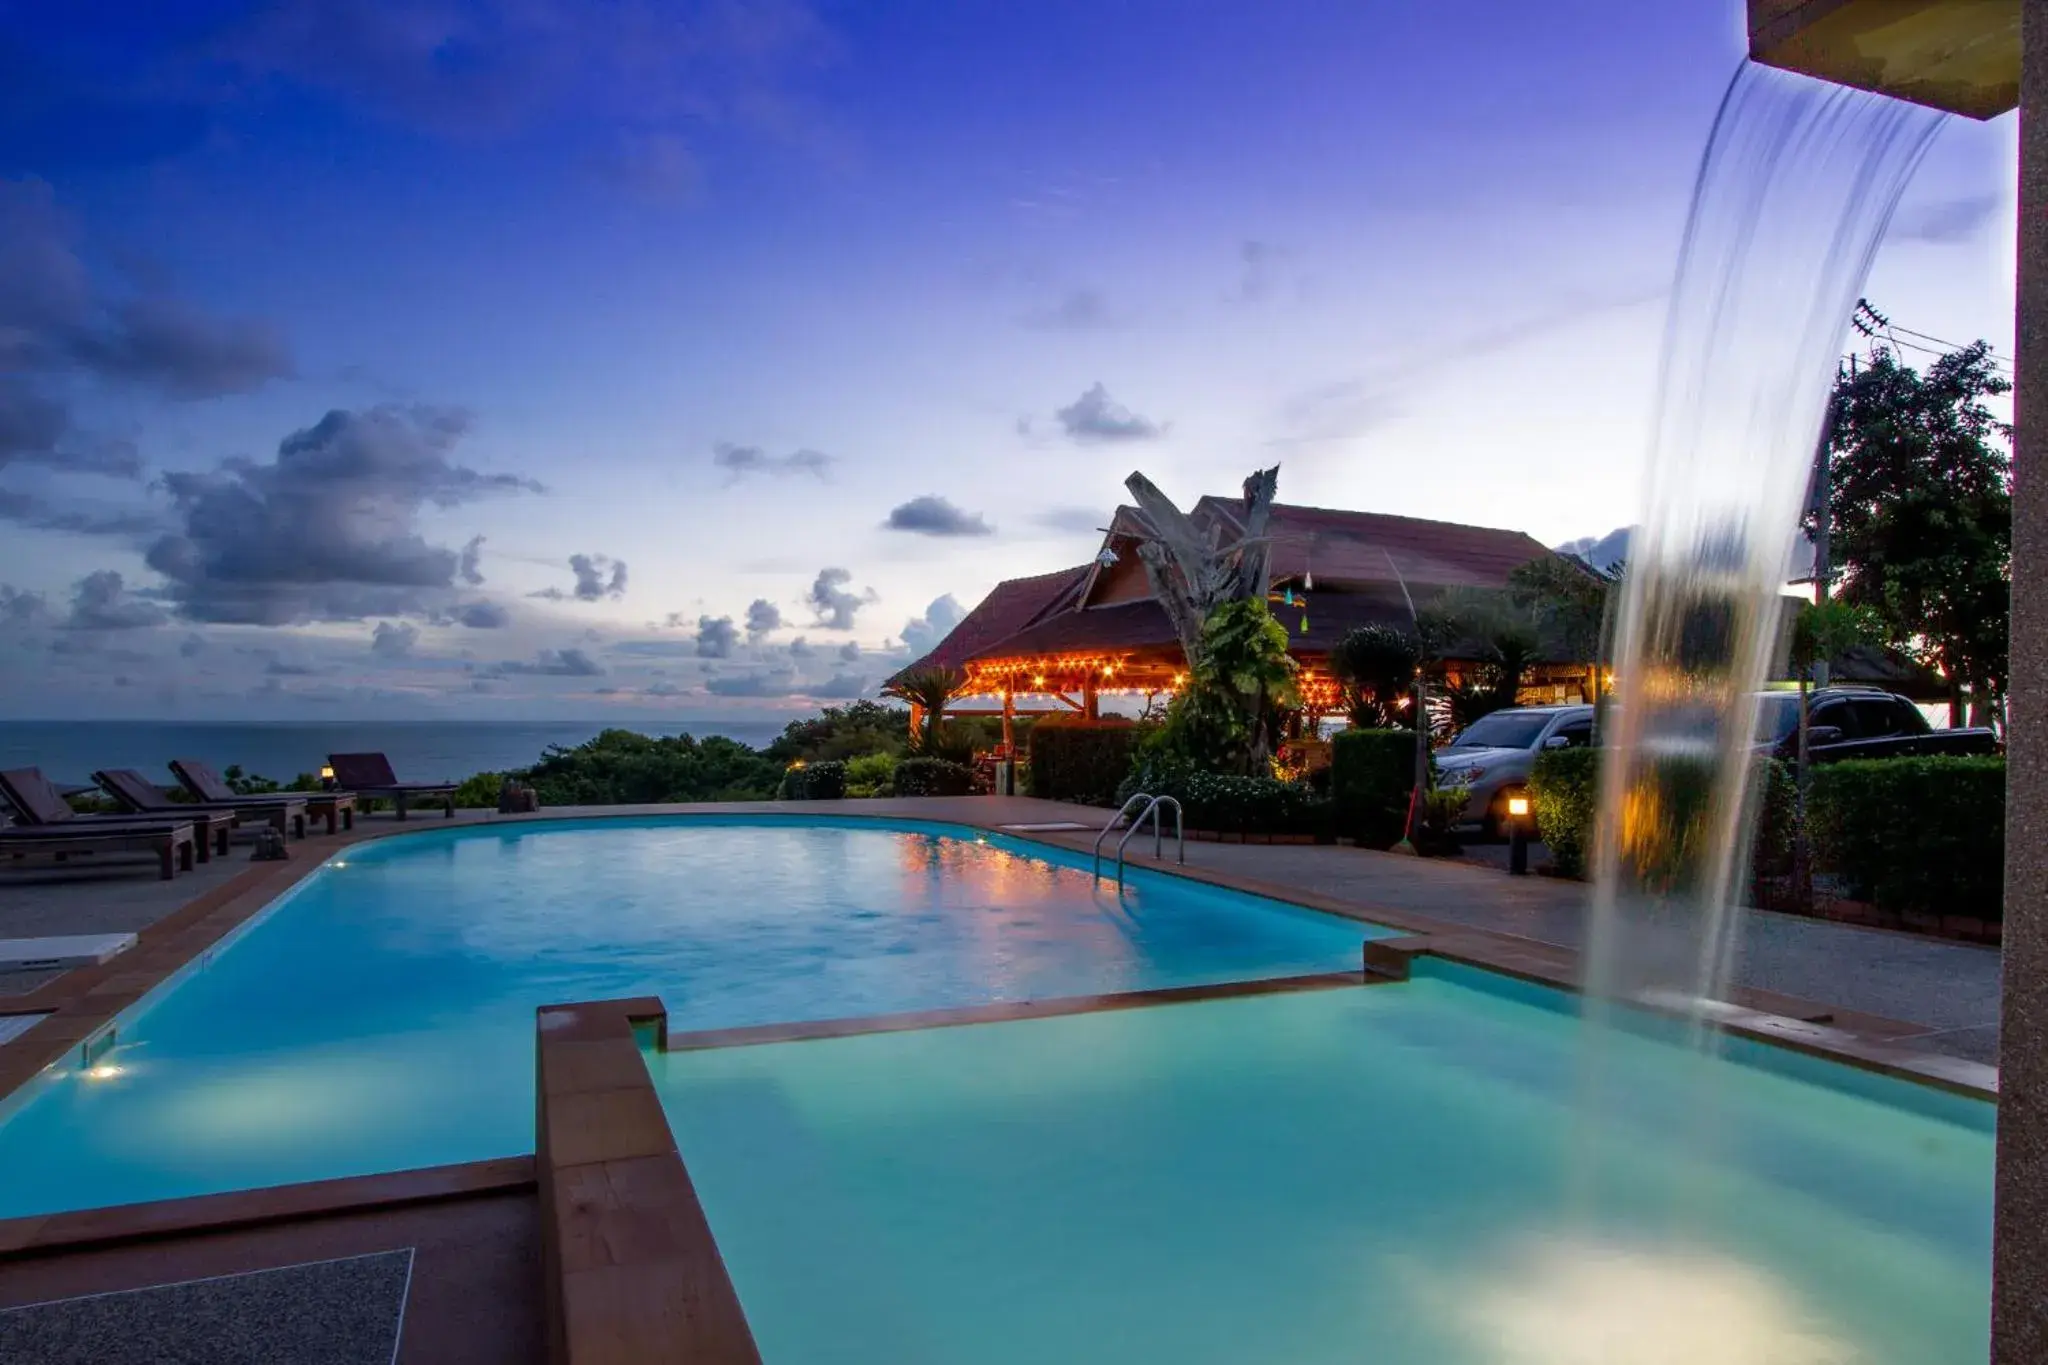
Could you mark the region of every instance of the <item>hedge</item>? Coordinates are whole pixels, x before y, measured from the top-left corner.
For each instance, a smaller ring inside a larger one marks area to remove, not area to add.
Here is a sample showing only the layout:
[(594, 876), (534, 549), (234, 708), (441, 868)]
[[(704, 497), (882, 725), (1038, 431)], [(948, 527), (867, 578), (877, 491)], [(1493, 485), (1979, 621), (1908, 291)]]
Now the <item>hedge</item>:
[(1230, 834), (1323, 836), (1331, 831), (1332, 803), (1305, 783), (1288, 782), (1275, 778), (1212, 773), (1170, 760), (1141, 765), (1119, 788), (1118, 796), (1125, 800), (1140, 790), (1155, 796), (1170, 796), (1180, 802), (1186, 829)]
[(1845, 760), (1813, 769), (1808, 824), (1818, 870), (1842, 878), (1850, 895), (1891, 911), (2002, 919), (2005, 821), (2005, 759), (1987, 756)]
[(975, 771), (969, 766), (938, 758), (912, 757), (897, 764), (894, 775), (894, 792), (901, 797), (954, 796), (971, 794), (975, 783)]
[(1416, 738), (1414, 730), (1350, 728), (1334, 737), (1330, 777), (1336, 832), (1349, 835), (1364, 847), (1387, 849), (1403, 838), (1414, 781)]
[(778, 794), (780, 800), (835, 800), (844, 797), (846, 785), (846, 763), (836, 760), (823, 760), (792, 766), (784, 774)]
[[(1590, 747), (1540, 752), (1533, 767), (1529, 787), (1537, 829), (1560, 875), (1584, 877), (1598, 808), (1598, 784), (1604, 751)], [(1750, 865), (1753, 875), (1778, 875), (1789, 864), (1794, 820), (1794, 787), (1786, 765), (1764, 758), (1758, 780), (1763, 783), (1750, 851)], [(1706, 801), (1711, 772), (1705, 763), (1671, 763), (1660, 770), (1663, 805), (1674, 813)], [(1673, 864), (1691, 852), (1681, 843), (1667, 850), (1667, 861)], [(1699, 829), (1676, 813), (1668, 818), (1675, 829)], [(1675, 866), (1644, 868), (1645, 876), (1652, 881)]]
[(1114, 804), (1117, 788), (1130, 771), (1135, 746), (1150, 730), (1127, 722), (1082, 722), (1044, 719), (1031, 728), (1027, 793), (1033, 797), (1103, 806)]

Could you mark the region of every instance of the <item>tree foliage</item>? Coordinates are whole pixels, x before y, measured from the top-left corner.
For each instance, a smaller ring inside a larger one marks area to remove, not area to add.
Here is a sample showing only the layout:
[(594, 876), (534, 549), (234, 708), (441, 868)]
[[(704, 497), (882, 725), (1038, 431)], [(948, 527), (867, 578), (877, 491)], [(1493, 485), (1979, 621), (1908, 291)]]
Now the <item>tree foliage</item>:
[(1339, 640), (1330, 653), (1330, 665), (1343, 690), (1352, 725), (1365, 729), (1397, 728), (1412, 724), (1404, 708), (1422, 660), (1417, 643), (1408, 635), (1387, 625), (1373, 624), (1355, 628)]
[(766, 748), (765, 755), (783, 765), (796, 761), (840, 760), (875, 753), (902, 755), (909, 750), (908, 713), (902, 708), (868, 700), (858, 700), (842, 706), (825, 707), (819, 715), (790, 721), (781, 735)]
[(883, 690), (885, 695), (907, 702), (922, 712), (921, 729), (910, 737), (913, 751), (929, 755), (936, 754), (946, 705), (960, 692), (966, 681), (965, 675), (960, 669), (944, 666), (922, 666), (907, 670), (889, 683)]
[(1982, 699), (2006, 691), (2011, 535), (2010, 426), (1997, 420), (1984, 400), (2007, 394), (2012, 386), (1993, 364), (1987, 343), (1978, 342), (1916, 371), (1885, 350), (1837, 381), (1829, 443), (1832, 559), (1840, 571), (1839, 598), (1878, 612), (1888, 642), (1938, 670), (1950, 684), (1952, 704), (1959, 714), (1963, 689)]
[(608, 729), (581, 745), (570, 748), (551, 746), (525, 776), (546, 806), (766, 799), (778, 789), (783, 767), (744, 744), (723, 736), (652, 737), (620, 729)]
[(1426, 658), (1436, 666), (1430, 671), (1441, 676), (1443, 660), (1468, 657), (1480, 664), (1476, 676), (1462, 677), (1455, 687), (1444, 681), (1432, 690), (1448, 704), (1451, 722), (1459, 729), (1495, 710), (1513, 706), (1527, 673), (1542, 653), (1541, 620), (1536, 610), (1512, 593), (1452, 588), (1442, 593), (1418, 614)]
[(1145, 743), (1145, 758), (1171, 757), (1205, 770), (1265, 776), (1278, 733), (1281, 709), (1298, 701), (1295, 683), (1296, 663), (1289, 653), (1286, 628), (1274, 619), (1263, 599), (1238, 599), (1219, 604), (1204, 622), (1200, 655), (1187, 686), (1175, 699), (1159, 732)]

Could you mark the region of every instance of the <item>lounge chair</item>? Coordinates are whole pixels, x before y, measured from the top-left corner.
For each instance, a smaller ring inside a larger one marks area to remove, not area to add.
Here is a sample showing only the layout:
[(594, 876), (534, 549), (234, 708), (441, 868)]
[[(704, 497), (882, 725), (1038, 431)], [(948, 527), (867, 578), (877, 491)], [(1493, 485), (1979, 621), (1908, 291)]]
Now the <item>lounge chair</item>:
[(284, 836), (302, 838), (306, 836), (308, 803), (303, 797), (293, 797), (277, 801), (237, 797), (222, 801), (177, 801), (135, 769), (97, 770), (93, 775), (94, 782), (128, 812), (174, 818), (185, 813), (224, 811), (236, 817), (237, 823), (267, 823)]
[(196, 861), (207, 861), (215, 847), (225, 852), (227, 834), (235, 822), (232, 812), (205, 813), (169, 818), (82, 815), (74, 811), (37, 769), (0, 770), (0, 795), (13, 810), (16, 823), (0, 829), (0, 849), (18, 857), (33, 853), (52, 853), (61, 861), (73, 854), (109, 850), (141, 850), (158, 853), (162, 878), (169, 879), (179, 866), (188, 871)]
[(209, 765), (194, 759), (173, 759), (168, 766), (185, 791), (200, 802), (219, 805), (228, 804), (254, 808), (302, 801), (308, 814), (313, 818), (325, 820), (328, 834), (337, 833), (337, 827), (352, 829), (357, 802), (353, 792), (339, 791), (239, 794)]
[(379, 753), (329, 754), (329, 761), (337, 786), (361, 797), (385, 798), (393, 800), (398, 820), (406, 820), (410, 800), (420, 797), (438, 798), (447, 819), (453, 816), (453, 795), (460, 783), (441, 783), (399, 782), (385, 754)]

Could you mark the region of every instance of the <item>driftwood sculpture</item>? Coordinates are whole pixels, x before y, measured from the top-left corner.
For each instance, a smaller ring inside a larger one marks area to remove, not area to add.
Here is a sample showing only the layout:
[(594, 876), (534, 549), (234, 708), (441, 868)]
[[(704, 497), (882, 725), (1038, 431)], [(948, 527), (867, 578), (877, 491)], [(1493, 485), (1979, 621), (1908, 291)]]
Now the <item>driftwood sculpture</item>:
[(1125, 484), (1152, 527), (1152, 536), (1139, 542), (1138, 551), (1154, 595), (1169, 615), (1191, 668), (1200, 660), (1203, 626), (1215, 607), (1233, 600), (1264, 598), (1268, 589), (1272, 545), (1266, 530), (1277, 489), (1278, 466), (1255, 472), (1244, 481), (1239, 535), (1219, 519), (1204, 532), (1142, 473), (1133, 472)]

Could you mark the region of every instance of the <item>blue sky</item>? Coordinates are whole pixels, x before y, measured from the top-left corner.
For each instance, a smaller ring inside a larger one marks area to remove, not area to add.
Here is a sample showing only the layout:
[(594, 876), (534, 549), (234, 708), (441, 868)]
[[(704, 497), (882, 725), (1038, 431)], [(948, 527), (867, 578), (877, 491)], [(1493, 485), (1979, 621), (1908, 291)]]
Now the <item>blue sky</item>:
[[(21, 716), (480, 715), (743, 715), (861, 694), (1001, 578), (1079, 562), (1133, 468), (1185, 501), (1279, 460), (1282, 499), (1516, 527), (1554, 544), (1631, 521), (1668, 282), (1695, 164), (1742, 40), (1733, 0), (1380, 3), (656, 3), (652, 0), (59, 6), (0, 3), (0, 657), (0, 713)], [(1903, 207), (1868, 292), (1902, 325), (2011, 347), (2012, 119), (1947, 127)]]

